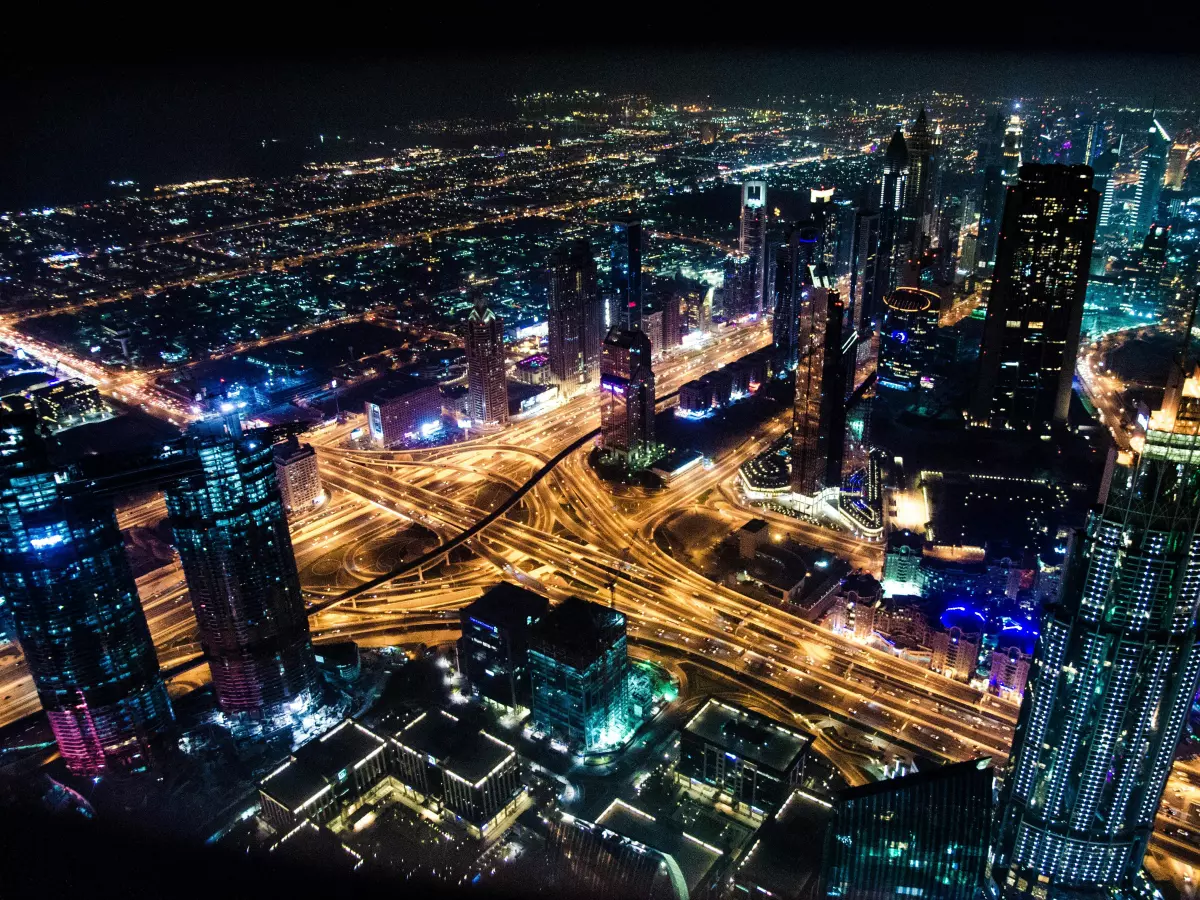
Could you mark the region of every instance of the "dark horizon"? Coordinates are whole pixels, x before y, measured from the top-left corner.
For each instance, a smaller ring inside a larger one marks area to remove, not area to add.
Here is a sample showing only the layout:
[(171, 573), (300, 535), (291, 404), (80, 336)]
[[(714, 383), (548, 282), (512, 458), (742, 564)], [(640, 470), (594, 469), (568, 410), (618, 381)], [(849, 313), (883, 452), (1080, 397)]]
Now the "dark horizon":
[[(305, 149), (323, 131), (330, 139), (341, 129), (363, 138), (422, 118), (502, 117), (514, 95), (536, 90), (560, 91), (576, 89), (644, 93), (661, 100), (747, 106), (778, 96), (900, 97), (907, 93), (919, 100), (938, 90), (990, 98), (1097, 94), (1136, 104), (1196, 104), (1187, 91), (1200, 82), (1200, 55), (1172, 55), (1015, 53), (992, 50), (967, 55), (925, 51), (903, 54), (870, 47), (813, 53), (772, 45), (685, 48), (668, 44), (665, 48), (632, 47), (609, 53), (588, 45), (569, 55), (463, 53), (400, 56), (323, 54), (315, 62), (295, 57), (210, 56), (185, 64), (158, 59), (139, 64), (47, 67), (42, 63), (7, 63), (8, 132), (15, 137), (0, 168), (0, 211), (101, 200), (108, 182), (133, 178), (144, 186), (216, 177), (259, 176), (291, 171), (313, 155)], [(354, 159), (359, 151), (349, 148), (328, 158)]]

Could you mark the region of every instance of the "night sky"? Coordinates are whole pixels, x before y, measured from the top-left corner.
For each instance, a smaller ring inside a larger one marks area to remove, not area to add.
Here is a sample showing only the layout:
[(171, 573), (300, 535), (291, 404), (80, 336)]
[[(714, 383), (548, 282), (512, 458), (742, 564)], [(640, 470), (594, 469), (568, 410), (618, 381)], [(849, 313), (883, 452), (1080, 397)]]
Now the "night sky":
[[(899, 56), (882, 46), (813, 53), (804, 48), (672, 44), (610, 51), (591, 44), (561, 56), (528, 49), (501, 57), (479, 50), (431, 55), (428, 51), (355, 55), (316, 52), (268, 58), (249, 54), (163, 56), (135, 65), (98, 64), (57, 66), (9, 61), (1, 67), (6, 138), (0, 151), (0, 210), (100, 198), (108, 181), (130, 178), (149, 184), (218, 176), (292, 171), (306, 159), (304, 147), (320, 132), (363, 134), (418, 118), (505, 115), (511, 95), (536, 90), (587, 88), (611, 91), (637, 90), (662, 99), (748, 103), (771, 94), (874, 96), (883, 91), (967, 90), (999, 97), (1095, 90), (1147, 104), (1200, 86), (1200, 57), (1097, 54), (944, 54), (932, 50)], [(264, 151), (260, 142), (274, 138), (281, 143)]]

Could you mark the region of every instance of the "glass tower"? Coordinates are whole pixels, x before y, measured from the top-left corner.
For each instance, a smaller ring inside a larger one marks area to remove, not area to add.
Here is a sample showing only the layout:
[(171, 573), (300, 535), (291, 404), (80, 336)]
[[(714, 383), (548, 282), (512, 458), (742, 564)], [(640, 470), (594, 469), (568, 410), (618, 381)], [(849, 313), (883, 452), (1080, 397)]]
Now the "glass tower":
[(569, 597), (534, 625), (530, 635), (529, 662), (532, 686), (532, 718), (535, 723), (563, 740), (577, 752), (590, 752), (617, 747), (628, 734), (630, 721), (629, 672), (625, 616), (617, 611), (574, 597)]
[(466, 324), (466, 351), (468, 366), (468, 401), (472, 420), (483, 425), (507, 425), (509, 416), (503, 330), (503, 323), (488, 306), (485, 297), (477, 294)]
[(644, 304), (642, 278), (642, 255), (643, 243), (641, 219), (635, 215), (628, 215), (617, 220), (612, 227), (611, 266), (611, 280), (617, 304), (618, 319), (612, 324), (631, 330), (641, 330)]
[(232, 417), (196, 423), (188, 436), (189, 449), (199, 457), (203, 473), (173, 484), (166, 492), (168, 512), (220, 707), (224, 713), (268, 717), (307, 707), (319, 694), (319, 679), (286, 518), (276, 480), (271, 444), (253, 433), (243, 434), (238, 420)]
[(1043, 898), (1076, 888), (1127, 888), (1137, 878), (1177, 745), (1200, 679), (1200, 649), (1196, 619), (1200, 593), (1200, 378), (1194, 376), (1168, 392), (1163, 409), (1154, 413), (1136, 463), (1117, 468), (1104, 509), (1093, 514), (1069, 553), (1060, 602), (1046, 609), (1029, 689), (1025, 693), (1003, 791), (996, 852), (997, 880), (1004, 891)]
[(602, 319), (602, 310), (597, 278), (597, 268), (590, 244), (584, 239), (561, 245), (551, 257), (548, 314), (548, 353), (551, 373), (565, 392), (569, 392), (568, 386), (592, 383), (599, 369)]
[(827, 834), (822, 897), (863, 899), (907, 897), (943, 900), (974, 900), (983, 896), (990, 844), (993, 803), (993, 774), (989, 758), (950, 765), (923, 773), (873, 783), (843, 791), (834, 802), (834, 820)]
[(71, 771), (82, 776), (146, 769), (170, 748), (174, 731), (173, 714), (111, 503), (71, 484), (75, 473), (52, 466), (33, 421), (8, 417), (0, 431), (0, 590), (12, 608), (18, 641), (65, 762)]
[(979, 382), (970, 413), (974, 424), (1046, 435), (1054, 424), (1066, 424), (1098, 211), (1098, 193), (1092, 188), (1093, 171), (1090, 167), (1032, 164), (1021, 167), (1017, 184), (1007, 192), (980, 356)]

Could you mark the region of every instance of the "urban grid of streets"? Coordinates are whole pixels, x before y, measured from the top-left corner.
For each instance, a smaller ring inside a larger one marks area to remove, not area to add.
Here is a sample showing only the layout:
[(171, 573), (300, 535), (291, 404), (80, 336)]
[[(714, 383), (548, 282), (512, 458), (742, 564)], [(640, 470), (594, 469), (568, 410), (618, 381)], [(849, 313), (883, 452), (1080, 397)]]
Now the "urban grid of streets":
[[(798, 540), (838, 553), (857, 566), (879, 573), (882, 547), (779, 515), (743, 508), (736, 487), (736, 470), (790, 427), (790, 412), (763, 426), (737, 448), (654, 496), (631, 504), (614, 496), (587, 466), (588, 444), (573, 452), (526, 495), (519, 507), (468, 541), (474, 556), (466, 561), (435, 560), (431, 572), (413, 571), (342, 603), (327, 604), (349, 589), (385, 574), (373, 549), (410, 523), (419, 523), (443, 541), (468, 528), (554, 456), (599, 426), (599, 396), (591, 393), (491, 434), (434, 449), (391, 451), (346, 450), (345, 439), (362, 422), (360, 416), (310, 435), (331, 498), (323, 507), (292, 524), (296, 556), (314, 612), (310, 621), (315, 639), (352, 639), (368, 644), (448, 641), (458, 629), (457, 609), (499, 578), (513, 579), (557, 600), (571, 593), (614, 605), (628, 616), (632, 652), (667, 664), (684, 679), (689, 671), (736, 677), (751, 704), (793, 717), (817, 736), (817, 746), (852, 784), (864, 782), (862, 752), (840, 738), (837, 723), (856, 727), (931, 757), (952, 760), (989, 756), (1001, 763), (1010, 749), (1018, 705), (865, 646), (714, 582), (663, 550), (655, 541), (656, 530), (680, 509), (703, 509), (736, 527), (757, 515)], [(139, 579), (139, 591), (164, 670), (183, 667), (170, 686), (179, 694), (208, 679), (205, 666), (185, 666), (200, 654), (181, 568), (173, 563)], [(0, 317), (0, 341), (100, 383), (102, 391), (181, 426), (194, 415), (155, 387), (151, 371), (112, 377), (98, 365), (70, 357), (17, 331), (20, 315)], [(769, 328), (761, 324), (732, 329), (703, 349), (676, 353), (657, 368), (659, 396), (672, 395), (683, 383), (770, 343)], [(1151, 849), (1200, 866), (1200, 849), (1178, 836), (1178, 822), (1200, 790), (1200, 763), (1180, 761), (1168, 786)], [(1080, 356), (1080, 383), (1123, 449), (1130, 445), (1120, 415), (1119, 388), (1096, 365), (1120, 334)], [(18, 650), (13, 644), (0, 657), (0, 724), (8, 724), (37, 711), (39, 702)], [(449, 228), (467, 228), (526, 215), (559, 216), (621, 197), (605, 196), (565, 205), (502, 215)], [(121, 528), (157, 521), (166, 512), (159, 496), (121, 514)], [(340, 549), (342, 563), (331, 573), (320, 565)], [(432, 233), (394, 236), (393, 245), (430, 237)], [(259, 269), (224, 272), (207, 280), (237, 278)], [(306, 256), (275, 263), (287, 268), (317, 257)], [(373, 246), (350, 244), (332, 252), (360, 252)], [(115, 296), (81, 301), (86, 306), (123, 299)]]

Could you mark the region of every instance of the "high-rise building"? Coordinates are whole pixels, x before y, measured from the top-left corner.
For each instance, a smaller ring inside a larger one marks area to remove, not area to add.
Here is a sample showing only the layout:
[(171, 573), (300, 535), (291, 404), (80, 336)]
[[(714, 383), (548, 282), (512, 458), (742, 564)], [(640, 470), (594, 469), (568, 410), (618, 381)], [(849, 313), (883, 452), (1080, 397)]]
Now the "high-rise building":
[(940, 298), (932, 292), (916, 288), (898, 288), (885, 300), (885, 312), (879, 340), (878, 382), (881, 388), (894, 391), (914, 392), (932, 383), (932, 368), (935, 359)]
[(1158, 216), (1158, 207), (1166, 171), (1168, 153), (1172, 141), (1159, 122), (1152, 117), (1152, 123), (1149, 129), (1146, 148), (1141, 153), (1138, 164), (1136, 189), (1130, 208), (1135, 234), (1145, 234)]
[(1103, 509), (1090, 515), (1085, 532), (1071, 543), (1059, 602), (1045, 608), (1031, 676), (1021, 708), (1002, 791), (994, 865), (1001, 891), (1050, 898), (1078, 888), (1101, 892), (1128, 887), (1140, 878), (1140, 868), (1176, 750), (1200, 680), (1200, 632), (1197, 627), (1200, 580), (1200, 371), (1169, 385), (1162, 408), (1152, 414), (1141, 451), (1131, 465), (1117, 464)]
[(739, 243), (739, 253), (748, 258), (751, 269), (749, 274), (750, 286), (746, 314), (760, 314), (763, 308), (767, 257), (766, 235), (769, 222), (769, 212), (766, 202), (766, 183), (761, 181), (748, 181), (742, 185), (742, 204)]
[(506, 371), (502, 322), (488, 306), (485, 298), (478, 294), (466, 324), (466, 352), (468, 368), (468, 400), (470, 416), (476, 423), (491, 426), (507, 424), (509, 415)]
[(611, 324), (632, 330), (640, 329), (644, 303), (642, 270), (643, 234), (641, 218), (635, 215), (627, 215), (614, 222), (612, 226), (611, 265), (611, 280), (619, 319)]
[(880, 271), (880, 213), (864, 207), (859, 209), (855, 215), (853, 246), (851, 257), (850, 280), (850, 316), (852, 324), (860, 333), (864, 333), (879, 317), (880, 297), (879, 286), (885, 278)]
[(884, 281), (878, 288), (882, 295), (888, 292), (895, 286), (898, 268), (912, 254), (911, 235), (905, 228), (905, 211), (907, 207), (909, 164), (909, 156), (905, 138), (898, 126), (889, 143), (883, 163), (879, 208), (880, 214), (880, 252), (884, 258), (882, 271), (887, 275)]
[(548, 311), (548, 351), (550, 371), (565, 392), (570, 393), (572, 386), (593, 383), (598, 376), (603, 313), (597, 278), (597, 269), (591, 246), (585, 239), (561, 245), (551, 257)]
[(601, 356), (601, 425), (602, 446), (607, 454), (618, 459), (631, 468), (643, 468), (653, 462), (657, 454), (654, 423), (655, 409), (655, 380), (651, 362), (652, 347), (645, 333), (639, 330), (612, 329), (604, 340)]
[(282, 501), (287, 514), (292, 514), (310, 510), (322, 501), (324, 494), (316, 454), (311, 445), (301, 444), (297, 435), (293, 435), (287, 440), (274, 446), (274, 463)]
[(724, 270), (724, 279), (722, 291), (723, 303), (723, 314), (726, 321), (731, 322), (761, 313), (761, 291), (756, 291), (756, 284), (761, 282), (761, 266), (753, 257), (740, 254), (732, 254), (726, 260)]
[(906, 136), (906, 147), (908, 155), (908, 175), (903, 215), (916, 251), (921, 252), (924, 248), (924, 237), (935, 234), (934, 220), (937, 200), (936, 190), (937, 176), (936, 172), (937, 160), (934, 150), (934, 141), (929, 129), (925, 109), (921, 107), (911, 133)]
[(1104, 150), (1094, 161), (1094, 176), (1093, 185), (1100, 197), (1097, 229), (1102, 232), (1110, 227), (1113, 217), (1115, 192), (1116, 186), (1112, 178), (1113, 172), (1119, 157), (1115, 149)]
[(202, 472), (170, 485), (165, 492), (169, 520), (181, 561), (219, 706), (224, 713), (266, 718), (308, 707), (319, 698), (320, 685), (291, 540), (276, 479), (271, 445), (254, 432), (244, 433), (236, 417), (209, 419), (193, 425), (187, 437), (188, 451), (200, 459)]
[(1001, 167), (1008, 185), (1014, 184), (1018, 176), (1019, 170), (1022, 165), (1022, 138), (1023, 124), (1019, 115), (1014, 113), (1010, 117), (1004, 133), (1001, 154)]
[(1007, 183), (1001, 165), (989, 165), (984, 171), (980, 199), (980, 216), (976, 249), (976, 265), (980, 268), (986, 268), (994, 262), (1003, 214)]
[(874, 900), (885, 897), (936, 898), (940, 900), (973, 900), (984, 895), (994, 806), (992, 760), (985, 758), (843, 790), (834, 801), (834, 819), (827, 833), (822, 896), (847, 900)]
[(1047, 434), (1053, 424), (1066, 424), (1098, 209), (1091, 167), (1030, 164), (1021, 168), (1018, 183), (1008, 190), (980, 357), (980, 375), (971, 413), (975, 424)]
[(458, 643), (459, 667), (475, 693), (505, 708), (529, 707), (531, 694), (528, 664), (528, 643), (530, 630), (548, 610), (548, 600), (526, 589), (504, 582), (494, 586), (473, 602), (460, 610), (462, 634)]
[(1030, 663), (1028, 655), (1016, 646), (1002, 649), (997, 649), (992, 652), (989, 676), (989, 688), (999, 694), (1007, 693), (1023, 696), (1028, 679)]
[(1183, 190), (1186, 182), (1190, 150), (1190, 144), (1177, 140), (1172, 144), (1167, 156), (1164, 186), (1172, 190)]
[(853, 348), (847, 345), (844, 323), (844, 303), (825, 277), (818, 274), (814, 285), (802, 287), (798, 295), (799, 351), (796, 372), (791, 461), (793, 492), (811, 497), (826, 488), (840, 486), (846, 421), (846, 384), (848, 366), (853, 365)]
[(776, 259), (774, 317), (772, 325), (778, 370), (795, 369), (803, 340), (800, 324), (805, 289), (814, 285), (821, 254), (821, 232), (816, 223), (812, 221), (794, 225), (790, 231), (787, 243), (778, 249)]
[(625, 616), (615, 610), (575, 597), (569, 597), (541, 618), (530, 633), (529, 659), (532, 687), (532, 721), (579, 752), (590, 752), (619, 745), (628, 733), (630, 725), (629, 670)]
[(32, 415), (7, 417), (0, 429), (0, 592), (7, 601), (23, 656), (67, 767), (77, 775), (97, 775), (144, 770), (168, 753), (174, 737), (174, 717), (111, 501), (95, 496), (86, 485), (72, 486), (73, 472), (53, 466)]
[(370, 440), (377, 447), (390, 449), (420, 438), (423, 434), (435, 432), (441, 426), (442, 398), (437, 382), (404, 377), (382, 385), (364, 404)]

